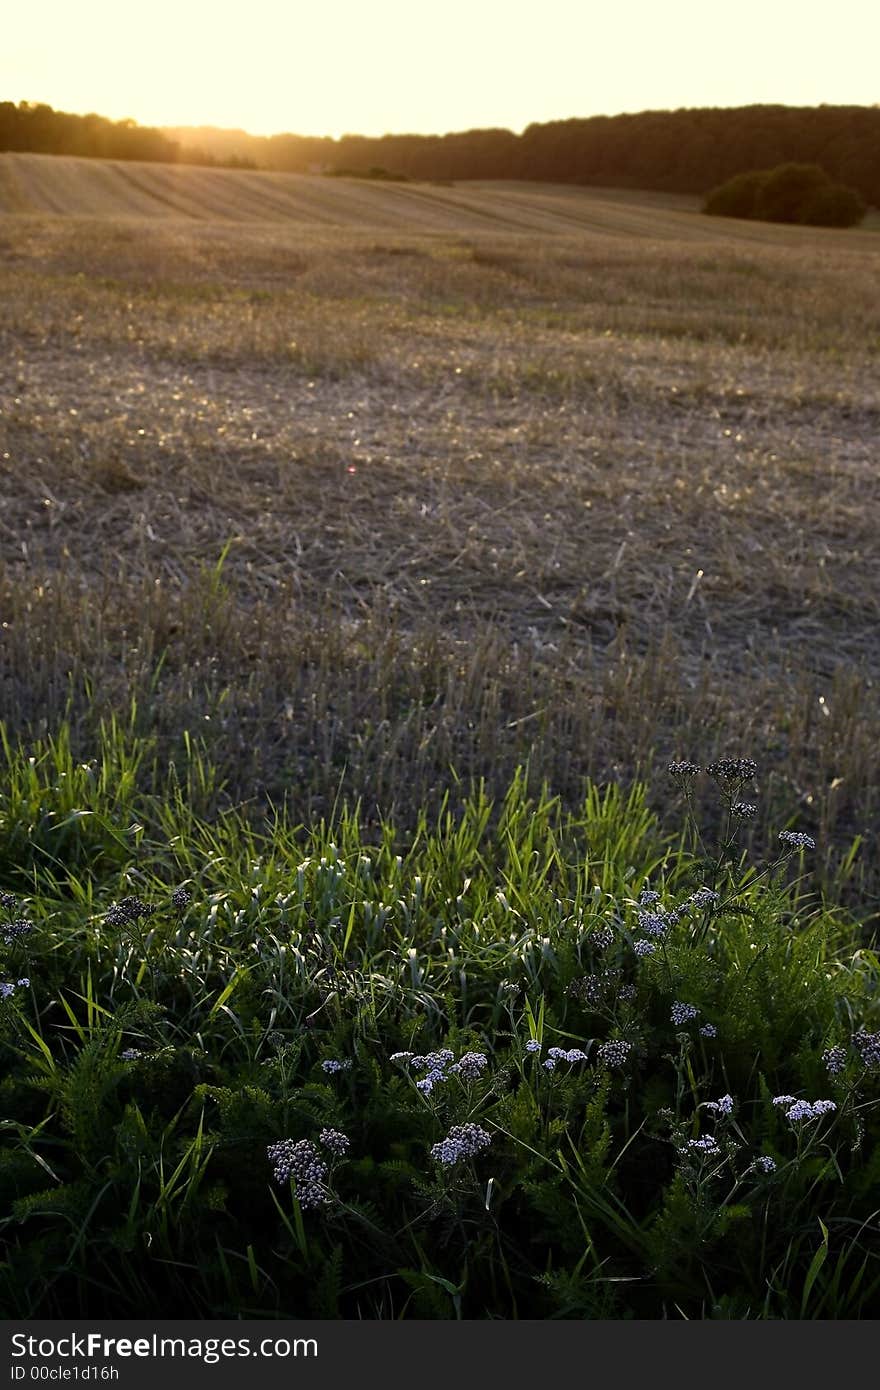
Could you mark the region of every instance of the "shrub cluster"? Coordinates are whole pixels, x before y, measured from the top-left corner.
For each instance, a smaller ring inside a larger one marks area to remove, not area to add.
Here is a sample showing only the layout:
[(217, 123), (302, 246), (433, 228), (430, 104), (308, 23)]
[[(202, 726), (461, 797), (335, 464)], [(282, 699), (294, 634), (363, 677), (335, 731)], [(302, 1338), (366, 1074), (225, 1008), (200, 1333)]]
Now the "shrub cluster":
[(703, 211), (711, 215), (829, 227), (850, 227), (861, 221), (868, 209), (860, 196), (853, 188), (834, 182), (820, 166), (813, 164), (785, 163), (774, 168), (740, 173), (711, 191), (707, 196)]

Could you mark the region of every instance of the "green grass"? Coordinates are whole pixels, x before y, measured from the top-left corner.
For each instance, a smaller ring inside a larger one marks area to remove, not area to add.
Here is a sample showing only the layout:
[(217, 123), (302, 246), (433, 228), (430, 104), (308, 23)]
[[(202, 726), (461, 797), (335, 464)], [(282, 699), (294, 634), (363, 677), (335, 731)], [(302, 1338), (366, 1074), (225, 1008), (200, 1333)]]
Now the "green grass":
[[(500, 801), (478, 788), (405, 834), (387, 820), (369, 830), (356, 807), (339, 806), (322, 822), (297, 823), (286, 814), (260, 830), (236, 810), (205, 821), (194, 813), (195, 788), (211, 782), (203, 757), (167, 770), (157, 785), (149, 747), (118, 727), (106, 727), (98, 758), (86, 768), (72, 765), (66, 735), (19, 752), (9, 744), (0, 786), (0, 881), (19, 900), (4, 909), (4, 922), (27, 919), (33, 928), (3, 948), (2, 979), (26, 980), (2, 1003), (1, 1301), (9, 1316), (644, 1317), (799, 1318), (876, 1316), (880, 1270), (877, 1236), (877, 1067), (863, 1066), (852, 1034), (875, 1031), (879, 962), (874, 943), (847, 914), (818, 898), (804, 884), (804, 855), (781, 856), (778, 840), (750, 868), (723, 809), (750, 785), (730, 786), (723, 801), (721, 848), (698, 856), (693, 823), (671, 842), (646, 804), (645, 788), (590, 787), (580, 806), (567, 812), (547, 788), (532, 793), (522, 772)], [(350, 1148), (325, 1171), (327, 1201), (312, 1209), (288, 1181), (274, 1182), (266, 1148), (282, 1138), (316, 1143), (323, 1128), (349, 1137)], [(702, 885), (714, 885), (718, 900), (684, 913), (641, 959), (631, 943), (646, 938), (639, 897), (650, 884), (670, 910)], [(447, 1048), (457, 1058), (476, 1050), (487, 1060), (472, 1080), (450, 1074), (429, 1095), (408, 1063), (391, 1054)], [(477, 1155), (444, 1168), (430, 1153), (454, 1125), (476, 1124), (490, 1137)], [(771, 1099), (780, 1094), (835, 1099), (836, 1111), (793, 1123)], [(547, 1070), (550, 1047), (586, 1051), (586, 1059)], [(829, 1077), (821, 1053), (832, 1045), (846, 1052), (845, 1068)], [(672, 1004), (685, 1001), (700, 1012), (680, 1027), (671, 1021)], [(714, 1133), (718, 1148), (694, 1159), (689, 1140)], [(601, 1062), (609, 1040), (627, 1044), (622, 1065)], [(733, 1096), (732, 1114), (712, 1116), (703, 1103)], [(773, 1158), (776, 1172), (761, 1174), (755, 1157)]]

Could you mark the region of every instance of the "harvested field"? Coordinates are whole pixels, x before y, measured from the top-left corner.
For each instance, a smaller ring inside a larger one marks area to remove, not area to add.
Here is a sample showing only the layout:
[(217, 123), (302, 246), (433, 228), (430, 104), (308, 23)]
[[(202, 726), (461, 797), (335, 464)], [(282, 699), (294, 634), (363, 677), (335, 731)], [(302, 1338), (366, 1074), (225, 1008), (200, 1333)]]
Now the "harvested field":
[(565, 796), (577, 797), (585, 776), (630, 778), (677, 753), (702, 759), (735, 749), (761, 764), (761, 835), (794, 820), (820, 839), (820, 874), (846, 876), (865, 902), (879, 885), (876, 864), (880, 550), (877, 543), (880, 281), (876, 231), (824, 232), (704, 220), (691, 200), (514, 184), (441, 187), (0, 155), (0, 411), (0, 583), (4, 613), (0, 718), (22, 738), (53, 730), (66, 712), (84, 751), (100, 716), (123, 708), (168, 757), (187, 731), (203, 738), (233, 797), (261, 806), (290, 794), (303, 814), (327, 808), (338, 794), (361, 796), (367, 818), (393, 805), (401, 818), (441, 796), (455, 774), (503, 787), (521, 760)]

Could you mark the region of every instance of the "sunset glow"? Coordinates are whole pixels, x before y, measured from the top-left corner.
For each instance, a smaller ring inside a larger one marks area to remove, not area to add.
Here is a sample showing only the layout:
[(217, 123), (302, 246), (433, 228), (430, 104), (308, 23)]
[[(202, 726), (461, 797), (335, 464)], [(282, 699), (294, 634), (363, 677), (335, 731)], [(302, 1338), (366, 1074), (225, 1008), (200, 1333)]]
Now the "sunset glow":
[(831, 11), (792, 0), (741, 0), (735, 12), (697, 0), (625, 0), (610, 7), (587, 0), (547, 0), (539, 6), (492, 0), (450, 0), (444, 5), (415, 5), (409, 0), (328, 0), (322, 4), (260, 0), (236, 7), (208, 0), (154, 0), (148, 9), (106, 0), (47, 0), (6, 17), (0, 60), (0, 99), (42, 101), (61, 109), (164, 125), (211, 124), (263, 134), (286, 131), (308, 134), (436, 132), (500, 125), (518, 131), (530, 122), (575, 116), (688, 106), (858, 104), (880, 101), (876, 54), (880, 46), (880, 11), (873, 0), (840, 0)]

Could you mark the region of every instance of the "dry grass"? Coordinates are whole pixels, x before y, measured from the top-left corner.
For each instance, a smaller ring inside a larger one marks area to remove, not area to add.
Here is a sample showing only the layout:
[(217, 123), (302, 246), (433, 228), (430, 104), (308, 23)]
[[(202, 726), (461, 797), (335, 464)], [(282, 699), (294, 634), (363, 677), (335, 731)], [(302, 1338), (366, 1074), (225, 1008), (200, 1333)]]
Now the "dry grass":
[[(677, 207), (565, 189), (368, 187), (300, 179), (329, 200), (350, 197), (349, 226), (18, 216), (0, 219), (0, 468), (3, 628), (0, 716), (21, 733), (54, 726), (68, 707), (84, 742), (101, 711), (138, 700), (139, 721), (175, 749), (184, 726), (204, 735), (237, 797), (292, 796), (305, 813), (328, 806), (339, 786), (408, 816), (450, 784), (450, 766), (501, 787), (519, 759), (573, 797), (586, 775), (628, 777), (675, 752), (701, 758), (736, 749), (762, 762), (763, 833), (793, 814), (823, 839), (829, 873), (856, 833), (869, 839), (852, 879), (863, 894), (876, 891), (880, 547), (877, 540), (879, 236), (710, 224)], [(508, 217), (496, 233), (472, 230), (473, 208), (486, 215)], [(354, 225), (381, 205), (393, 233)], [(420, 231), (432, 197), (452, 222)], [(284, 178), (213, 171), (220, 181)], [(510, 230), (514, 213), (532, 234)]]

